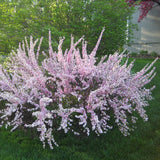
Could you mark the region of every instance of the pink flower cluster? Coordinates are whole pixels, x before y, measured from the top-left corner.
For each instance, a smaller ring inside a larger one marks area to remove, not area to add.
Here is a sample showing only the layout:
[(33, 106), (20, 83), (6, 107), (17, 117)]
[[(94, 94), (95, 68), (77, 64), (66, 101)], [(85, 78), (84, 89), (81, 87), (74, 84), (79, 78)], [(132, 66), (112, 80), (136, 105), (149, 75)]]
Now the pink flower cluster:
[(140, 10), (138, 22), (141, 22), (139, 21), (143, 20), (143, 18), (147, 16), (148, 12), (152, 9), (155, 3), (158, 3), (156, 4), (160, 5), (160, 1), (158, 0), (142, 0), (137, 3), (137, 0), (127, 0), (127, 3), (129, 3), (129, 5), (134, 6), (139, 5), (139, 12)]
[[(13, 52), (8, 63), (8, 68), (0, 66), (0, 100), (6, 100), (6, 107), (0, 110), (1, 126), (5, 125), (6, 127), (11, 126), (13, 130), (20, 126), (36, 128), (39, 133), (40, 140), (41, 140), (45, 148), (45, 141), (47, 141), (51, 149), (53, 148), (53, 144), (58, 145), (55, 141), (53, 135), (56, 131), (63, 130), (66, 134), (69, 130), (78, 135), (84, 132), (89, 135), (91, 130), (98, 134), (105, 133), (114, 126), (110, 123), (111, 117), (113, 117), (120, 130), (124, 135), (128, 135), (131, 128), (129, 127), (130, 123), (136, 123), (137, 118), (132, 113), (137, 112), (146, 122), (147, 116), (145, 112), (145, 108), (148, 104), (147, 100), (151, 99), (151, 89), (146, 89), (144, 86), (151, 81), (155, 74), (154, 69), (152, 67), (156, 60), (149, 65), (147, 65), (140, 71), (134, 74), (131, 70), (135, 62), (128, 64), (126, 59), (125, 63), (122, 63), (122, 59), (125, 57), (123, 53), (121, 54), (116, 53), (112, 55), (102, 57), (98, 63), (95, 56), (104, 30), (103, 29), (95, 47), (89, 55), (87, 52), (87, 44), (82, 36), (75, 44), (72, 36), (70, 50), (66, 49), (64, 53), (62, 51), (62, 45), (64, 38), (59, 39), (58, 52), (54, 52), (51, 45), (51, 33), (49, 33), (49, 54), (42, 52), (43, 56), (45, 57), (43, 61), (39, 61), (39, 55), (42, 38), (41, 39), (36, 52), (35, 50), (38, 40), (34, 41), (32, 37), (30, 39), (30, 44), (26, 41), (19, 45), (17, 52)], [(82, 41), (82, 48), (78, 50), (77, 45)], [(30, 115), (28, 121), (26, 121), (26, 116)], [(80, 127), (72, 127), (75, 125)]]
[(148, 13), (152, 8), (154, 4), (154, 2), (152, 1), (144, 1), (140, 2), (140, 13), (138, 21), (139, 23), (142, 19), (143, 21), (143, 18), (147, 16)]

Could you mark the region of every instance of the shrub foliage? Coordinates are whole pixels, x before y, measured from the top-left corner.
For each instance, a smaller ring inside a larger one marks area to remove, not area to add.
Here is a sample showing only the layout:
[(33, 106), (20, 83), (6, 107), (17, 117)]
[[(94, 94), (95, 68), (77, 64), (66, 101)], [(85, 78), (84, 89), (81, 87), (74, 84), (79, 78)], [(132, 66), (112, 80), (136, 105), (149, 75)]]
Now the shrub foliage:
[[(36, 128), (39, 133), (39, 137), (45, 148), (45, 142), (47, 141), (51, 149), (53, 148), (52, 144), (58, 145), (54, 139), (54, 133), (59, 130), (63, 130), (66, 133), (71, 130), (74, 134), (79, 135), (84, 132), (89, 135), (91, 130), (97, 134), (108, 133), (106, 132), (114, 126), (110, 122), (112, 115), (121, 132), (125, 135), (128, 135), (130, 130), (132, 130), (131, 124), (136, 122), (137, 118), (134, 113), (138, 113), (146, 122), (147, 116), (145, 112), (145, 107), (148, 106), (148, 100), (152, 99), (151, 92), (153, 88), (149, 89), (145, 88), (145, 85), (150, 82), (155, 75), (154, 68), (152, 67), (156, 60), (149, 65), (146, 65), (143, 69), (136, 73), (132, 73), (131, 69), (134, 65), (134, 61), (128, 64), (128, 62), (122, 63), (122, 58), (125, 57), (123, 53), (121, 54), (116, 53), (112, 55), (102, 57), (98, 63), (95, 57), (104, 29), (103, 29), (95, 47), (91, 53), (87, 55), (87, 43), (85, 42), (83, 37), (74, 43), (74, 38), (71, 36), (71, 44), (69, 49), (66, 49), (64, 53), (62, 53), (62, 44), (65, 38), (60, 38), (57, 52), (54, 52), (51, 45), (51, 33), (49, 33), (49, 54), (42, 52), (44, 59), (39, 61), (40, 49), (42, 38), (41, 38), (38, 46), (38, 38), (35, 42), (31, 36), (28, 44), (27, 39), (19, 45), (17, 52), (12, 52), (7, 67), (0, 66), (0, 101), (6, 100), (5, 107), (0, 109), (1, 126), (5, 125), (6, 127), (11, 126), (13, 130), (20, 126), (32, 128)], [(81, 42), (83, 47), (79, 50), (76, 46)], [(75, 125), (80, 127), (74, 127)]]

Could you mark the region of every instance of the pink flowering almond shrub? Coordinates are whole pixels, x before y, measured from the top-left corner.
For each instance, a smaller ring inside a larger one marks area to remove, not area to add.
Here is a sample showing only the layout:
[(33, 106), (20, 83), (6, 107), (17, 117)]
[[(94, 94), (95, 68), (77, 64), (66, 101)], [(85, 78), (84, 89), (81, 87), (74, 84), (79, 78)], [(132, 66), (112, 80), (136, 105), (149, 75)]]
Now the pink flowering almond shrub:
[[(62, 51), (62, 44), (65, 38), (60, 38), (57, 52), (53, 52), (51, 44), (51, 34), (49, 34), (49, 54), (42, 52), (45, 58), (41, 63), (39, 60), (39, 55), (42, 38), (40, 41), (39, 45), (37, 45), (38, 40), (34, 41), (32, 37), (30, 39), (30, 44), (28, 44), (27, 40), (18, 46), (17, 53), (13, 52), (8, 63), (8, 68), (0, 66), (0, 100), (6, 100), (5, 107), (1, 107), (0, 114), (1, 122), (1, 126), (12, 127), (12, 131), (18, 127), (21, 126), (28, 128), (36, 128), (39, 133), (39, 137), (45, 147), (46, 140), (52, 150), (54, 144), (58, 146), (54, 139), (54, 133), (60, 130), (64, 130), (65, 134), (71, 130), (74, 134), (79, 135), (84, 132), (89, 135), (91, 131), (96, 132), (98, 135), (106, 132), (114, 126), (110, 121), (112, 117), (122, 133), (127, 136), (130, 130), (132, 129), (130, 123), (136, 123), (137, 117), (134, 116), (136, 112), (146, 121), (148, 120), (145, 109), (148, 104), (147, 100), (151, 99), (151, 92), (153, 88), (149, 89), (145, 88), (145, 85), (149, 83), (155, 75), (154, 68), (152, 67), (156, 60), (149, 65), (147, 65), (140, 71), (133, 74), (131, 70), (135, 62), (128, 64), (127, 61), (123, 64), (121, 62), (125, 55), (116, 53), (112, 55), (102, 57), (98, 63), (95, 56), (104, 30), (103, 29), (96, 45), (92, 52), (88, 55), (87, 50), (87, 44), (82, 36), (75, 44), (72, 36), (70, 49), (66, 49), (64, 53)], [(76, 47), (82, 41), (82, 46), (81, 50)]]

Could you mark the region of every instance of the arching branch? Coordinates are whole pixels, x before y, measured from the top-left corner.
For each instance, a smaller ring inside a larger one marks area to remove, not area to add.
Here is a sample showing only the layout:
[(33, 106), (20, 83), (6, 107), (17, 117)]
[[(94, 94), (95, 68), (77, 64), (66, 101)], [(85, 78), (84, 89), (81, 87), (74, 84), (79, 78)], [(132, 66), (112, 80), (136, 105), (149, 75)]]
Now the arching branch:
[[(160, 4), (160, 0), (140, 0), (143, 1), (152, 1), (158, 4), (159, 6)], [(135, 2), (139, 0), (134, 0)]]

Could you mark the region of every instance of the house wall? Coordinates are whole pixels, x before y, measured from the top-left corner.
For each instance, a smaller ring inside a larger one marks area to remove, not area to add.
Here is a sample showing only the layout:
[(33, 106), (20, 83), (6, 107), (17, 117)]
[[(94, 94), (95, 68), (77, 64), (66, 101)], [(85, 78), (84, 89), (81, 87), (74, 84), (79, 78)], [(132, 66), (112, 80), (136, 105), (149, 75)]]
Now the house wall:
[(138, 22), (139, 12), (137, 8), (137, 11), (133, 14), (133, 18), (131, 19), (131, 23), (132, 21), (135, 25), (137, 22), (138, 27), (138, 31), (134, 30), (133, 31), (134, 35), (130, 44), (132, 46), (125, 46), (129, 51), (134, 52), (139, 52), (142, 50), (148, 51), (148, 53), (155, 52), (159, 54), (160, 56), (160, 6), (158, 6), (156, 5), (139, 24)]

